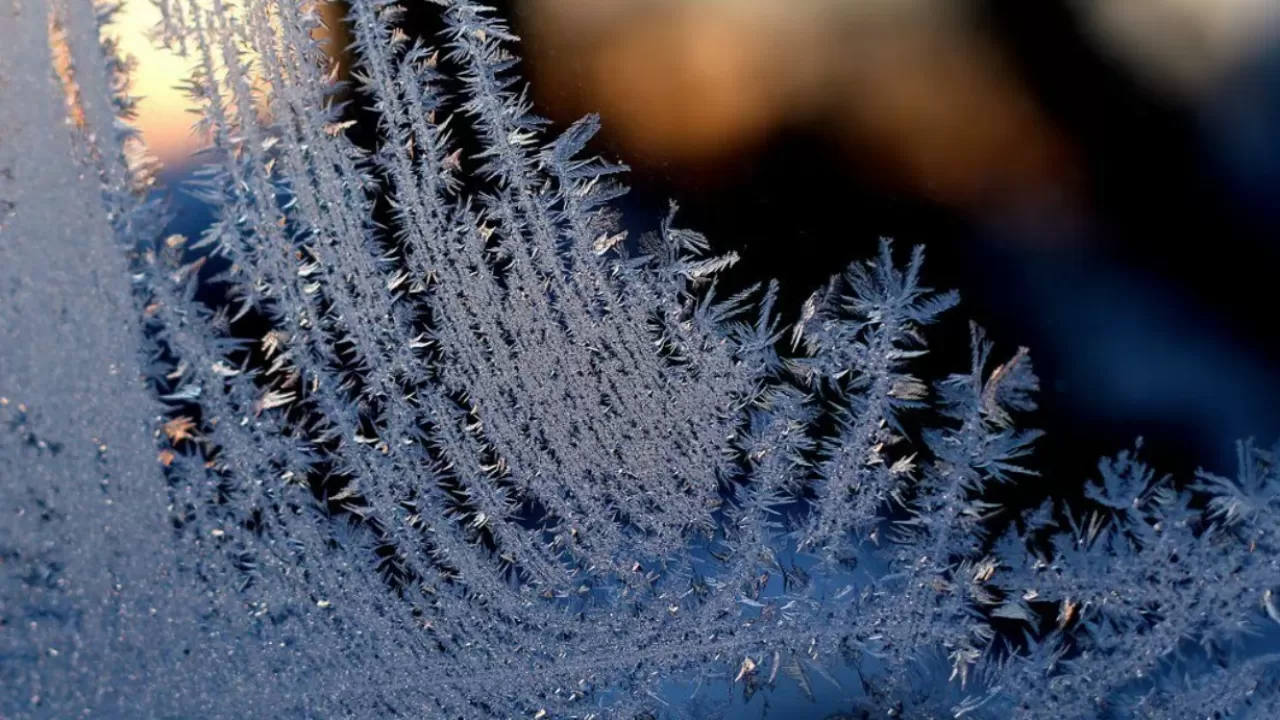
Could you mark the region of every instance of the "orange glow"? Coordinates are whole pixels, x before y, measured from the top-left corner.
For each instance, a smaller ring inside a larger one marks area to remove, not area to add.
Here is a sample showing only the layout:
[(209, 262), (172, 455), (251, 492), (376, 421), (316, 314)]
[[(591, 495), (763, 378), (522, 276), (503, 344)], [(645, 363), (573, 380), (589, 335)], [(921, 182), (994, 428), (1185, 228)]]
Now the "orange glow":
[(193, 59), (180, 57), (153, 43), (148, 34), (160, 19), (160, 11), (144, 0), (130, 0), (105, 32), (118, 38), (120, 50), (138, 60), (132, 76), (132, 94), (139, 98), (136, 118), (133, 123), (138, 128), (149, 151), (166, 165), (180, 163), (202, 144), (190, 131), (196, 117), (189, 112), (194, 106), (177, 86), (189, 75)]
[(532, 62), (535, 89), (554, 100), (564, 120), (592, 110), (603, 113), (607, 133), (625, 146), (630, 163), (678, 163), (689, 169), (712, 168), (789, 127), (811, 127), (827, 134), (849, 151), (849, 163), (873, 166), (885, 184), (900, 185), (944, 204), (970, 209), (1040, 196), (1071, 204), (1080, 196), (1074, 151), (988, 38), (975, 31), (968, 4), (945, 0), (626, 0), (526, 0), (529, 51), (542, 54)]
[(82, 129), (87, 125), (80, 94), (80, 89), (74, 75), (70, 48), (68, 47), (65, 30), (55, 13), (51, 12), (49, 17), (48, 32), (54, 70), (63, 89), (69, 121), (77, 128)]

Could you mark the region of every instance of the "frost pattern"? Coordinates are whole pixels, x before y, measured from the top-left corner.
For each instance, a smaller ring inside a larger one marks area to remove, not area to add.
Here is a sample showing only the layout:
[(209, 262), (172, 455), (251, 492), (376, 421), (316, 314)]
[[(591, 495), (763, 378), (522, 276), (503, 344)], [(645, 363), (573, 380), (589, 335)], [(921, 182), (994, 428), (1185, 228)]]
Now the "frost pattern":
[[(970, 368), (932, 385), (910, 372), (926, 349), (923, 330), (958, 301), (921, 285), (922, 249), (901, 261), (889, 242), (812, 297), (789, 329), (775, 314), (773, 285), (719, 299), (714, 277), (733, 262), (669, 216), (651, 237), (628, 240), (612, 207), (625, 167), (582, 155), (599, 122), (588, 116), (549, 141), (514, 73), (513, 34), (488, 9), (465, 0), (439, 0), (447, 29), (437, 50), (406, 40), (393, 2), (350, 0), (347, 19), (358, 61), (354, 76), (376, 115), (378, 144), (370, 154), (352, 142), (332, 64), (316, 38), (318, 6), (286, 0), (163, 0), (158, 38), (196, 61), (188, 88), (212, 144), (195, 193), (216, 211), (201, 238), (163, 237), (162, 209), (143, 201), (149, 175), (128, 128), (127, 66), (99, 33), (112, 11), (80, 0), (6, 0), (0, 36), (0, 422), (0, 713), (7, 717), (632, 717), (691, 713), (663, 683), (675, 678), (756, 690), (789, 682), (808, 695), (844, 666), (856, 668), (850, 703), (871, 717), (1279, 717), (1280, 480), (1276, 454), (1242, 442), (1234, 479), (1203, 472), (1192, 484), (1159, 477), (1131, 451), (1102, 462), (1085, 507), (1047, 506), (1000, 527), (988, 487), (1035, 479), (1022, 464), (1039, 434), (1016, 427), (1039, 386), (1025, 348), (994, 364), (991, 343), (974, 327)], [(463, 138), (484, 149), (464, 157)]]

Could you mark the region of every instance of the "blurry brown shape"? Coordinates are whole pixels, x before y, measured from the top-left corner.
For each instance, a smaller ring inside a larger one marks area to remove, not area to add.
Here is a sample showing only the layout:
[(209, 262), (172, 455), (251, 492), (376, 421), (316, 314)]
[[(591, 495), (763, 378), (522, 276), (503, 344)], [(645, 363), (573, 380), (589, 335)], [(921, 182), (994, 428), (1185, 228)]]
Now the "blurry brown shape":
[[(350, 72), (353, 54), (349, 46), (354, 39), (344, 19), (351, 9), (346, 2), (335, 1), (324, 1), (316, 3), (316, 9), (322, 24), (311, 34), (334, 64), (329, 70), (336, 81), (345, 82), (350, 81)], [(344, 95), (344, 99), (350, 93), (349, 89)]]
[(629, 163), (673, 163), (694, 169), (744, 153), (784, 126), (825, 127), (862, 162), (873, 162), (885, 179), (945, 203), (972, 208), (1037, 193), (1071, 196), (1073, 153), (993, 47), (969, 25), (972, 4), (964, 0), (612, 0), (528, 0), (523, 29), (530, 35), (534, 86), (546, 104), (569, 116), (600, 110), (607, 131), (627, 147)]
[(536, 40), (527, 51), (542, 53), (533, 65), (535, 90), (568, 94), (563, 103), (572, 114), (598, 110), (606, 117), (606, 127), (638, 157), (630, 158), (641, 163), (651, 158), (696, 164), (735, 154), (768, 134), (780, 124), (812, 107), (823, 69), (821, 49), (826, 43), (814, 2), (779, 3), (748, 0), (730, 2), (527, 0), (532, 7), (525, 25)]
[(810, 105), (811, 98), (803, 89), (813, 81), (814, 65), (795, 52), (817, 28), (785, 20), (781, 14), (766, 12), (725, 12), (724, 5), (680, 5), (668, 16), (651, 12), (635, 19), (617, 39), (600, 47), (594, 60), (593, 84), (602, 108), (630, 141), (658, 155), (683, 157), (696, 161), (731, 152), (755, 142), (793, 114)]
[(939, 202), (976, 209), (1048, 195), (1062, 200), (1074, 193), (1074, 163), (1070, 147), (1056, 128), (1045, 118), (1020, 81), (988, 43), (958, 22), (915, 22), (891, 28), (858, 27), (854, 55), (843, 67), (841, 107), (832, 118), (861, 158), (875, 162), (882, 173)]

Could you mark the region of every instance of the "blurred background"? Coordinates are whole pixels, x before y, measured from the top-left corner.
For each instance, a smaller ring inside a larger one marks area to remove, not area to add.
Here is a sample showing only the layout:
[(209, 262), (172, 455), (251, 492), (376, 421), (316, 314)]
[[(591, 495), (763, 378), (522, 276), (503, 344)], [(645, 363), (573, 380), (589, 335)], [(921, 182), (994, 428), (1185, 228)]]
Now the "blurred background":
[[(561, 127), (587, 112), (600, 112), (605, 127), (595, 151), (633, 167), (623, 209), (633, 234), (654, 229), (670, 198), (681, 203), (680, 223), (706, 233), (718, 251), (738, 250), (744, 259), (724, 279), (732, 288), (778, 277), (788, 321), (808, 295), (851, 261), (870, 257), (881, 236), (927, 246), (929, 284), (962, 291), (962, 310), (932, 335), (931, 378), (965, 368), (968, 356), (966, 315), (986, 327), (1004, 355), (1026, 344), (1045, 383), (1036, 425), (1050, 431), (1037, 462), (1050, 482), (1075, 484), (1091, 473), (1097, 459), (1146, 436), (1146, 455), (1184, 478), (1201, 465), (1232, 471), (1235, 439), (1252, 435), (1268, 443), (1280, 436), (1280, 3), (1271, 0), (494, 0), (524, 41), (520, 50), (538, 112)], [(173, 89), (184, 65), (149, 47), (143, 31), (156, 20), (150, 7), (134, 0), (116, 34), (139, 59), (140, 126), (172, 181), (188, 171), (184, 158), (197, 147), (182, 97)], [(436, 43), (436, 7), (409, 2), (409, 30)], [(185, 232), (199, 232), (201, 210), (175, 195)]]

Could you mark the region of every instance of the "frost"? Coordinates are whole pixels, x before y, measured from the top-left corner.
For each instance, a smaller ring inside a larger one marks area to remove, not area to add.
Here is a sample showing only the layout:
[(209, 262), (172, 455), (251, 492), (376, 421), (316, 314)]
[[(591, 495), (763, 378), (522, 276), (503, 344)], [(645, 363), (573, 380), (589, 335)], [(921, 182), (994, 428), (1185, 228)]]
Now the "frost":
[[(317, 37), (317, 6), (285, 0), (163, 0), (157, 39), (187, 53), (198, 67), (187, 86), (212, 144), (194, 193), (215, 211), (201, 238), (165, 237), (163, 211), (142, 199), (151, 181), (131, 135), (125, 66), (98, 36), (110, 13), (85, 3), (23, 1), (0, 10), (0, 297), (0, 715), (7, 717), (569, 717), (707, 716), (711, 684), (754, 692), (787, 684), (809, 698), (835, 687), (850, 707), (903, 717), (1203, 717), (1215, 712), (1274, 716), (1280, 680), (1274, 653), (1280, 543), (1276, 454), (1242, 443), (1237, 478), (1202, 472), (1191, 486), (1160, 477), (1132, 452), (1103, 462), (1083, 508), (1044, 506), (994, 537), (992, 485), (1038, 481), (1025, 462), (1039, 433), (1018, 428), (1039, 386), (1024, 348), (993, 363), (993, 345), (974, 327), (970, 368), (935, 383), (912, 374), (928, 328), (958, 300), (923, 286), (923, 250), (901, 253), (889, 242), (813, 296), (790, 329), (776, 314), (773, 284), (723, 298), (715, 277), (738, 258), (712, 255), (708, 238), (677, 226), (675, 206), (654, 233), (630, 242), (613, 207), (626, 166), (583, 155), (600, 122), (589, 116), (549, 139), (514, 74), (513, 33), (487, 9), (465, 0), (438, 1), (447, 27), (437, 50), (406, 39), (393, 2), (351, 0), (347, 20), (357, 58), (352, 74), (377, 118), (375, 147), (359, 147), (334, 71)], [(695, 682), (694, 701), (669, 689), (673, 681)], [(483, 147), (469, 156), (454, 131)]]

